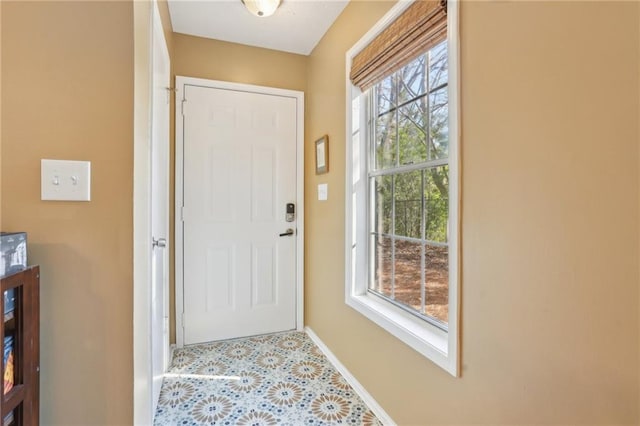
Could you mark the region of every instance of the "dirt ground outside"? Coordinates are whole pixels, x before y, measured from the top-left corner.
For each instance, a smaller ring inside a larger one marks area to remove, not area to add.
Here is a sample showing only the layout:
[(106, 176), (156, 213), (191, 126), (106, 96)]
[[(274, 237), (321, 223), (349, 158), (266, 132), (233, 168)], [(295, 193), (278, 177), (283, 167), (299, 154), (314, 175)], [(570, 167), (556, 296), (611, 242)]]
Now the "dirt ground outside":
[[(395, 241), (395, 277), (394, 300), (420, 311), (422, 307), (421, 296), (421, 249), (420, 244), (404, 241)], [(436, 247), (427, 245), (425, 256), (425, 313), (445, 323), (448, 321), (448, 247)], [(392, 252), (390, 239), (385, 238), (379, 241), (377, 247), (377, 267), (376, 273), (379, 285), (378, 291), (386, 296), (391, 297), (392, 293), (391, 280), (391, 264)]]

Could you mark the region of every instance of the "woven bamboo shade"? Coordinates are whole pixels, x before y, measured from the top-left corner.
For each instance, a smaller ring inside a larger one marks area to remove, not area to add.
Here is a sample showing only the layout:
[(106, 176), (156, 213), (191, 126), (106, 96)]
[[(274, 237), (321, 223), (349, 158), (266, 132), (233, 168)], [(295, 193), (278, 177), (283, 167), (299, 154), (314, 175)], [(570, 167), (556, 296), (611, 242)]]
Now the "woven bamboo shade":
[(364, 91), (378, 82), (388, 75), (398, 70), (446, 38), (447, 30), (446, 0), (430, 0), (426, 1), (418, 0), (408, 8), (367, 46), (353, 58), (350, 76), (352, 82)]

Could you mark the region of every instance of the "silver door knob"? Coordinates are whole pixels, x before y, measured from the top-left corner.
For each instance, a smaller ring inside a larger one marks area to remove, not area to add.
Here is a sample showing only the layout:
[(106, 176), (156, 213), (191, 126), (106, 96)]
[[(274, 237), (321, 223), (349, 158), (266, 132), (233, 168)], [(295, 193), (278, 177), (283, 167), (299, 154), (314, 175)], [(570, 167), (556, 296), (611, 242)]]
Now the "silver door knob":
[(153, 238), (152, 241), (152, 243), (153, 247), (164, 248), (166, 247), (167, 243), (166, 239), (165, 238), (161, 238), (157, 239)]

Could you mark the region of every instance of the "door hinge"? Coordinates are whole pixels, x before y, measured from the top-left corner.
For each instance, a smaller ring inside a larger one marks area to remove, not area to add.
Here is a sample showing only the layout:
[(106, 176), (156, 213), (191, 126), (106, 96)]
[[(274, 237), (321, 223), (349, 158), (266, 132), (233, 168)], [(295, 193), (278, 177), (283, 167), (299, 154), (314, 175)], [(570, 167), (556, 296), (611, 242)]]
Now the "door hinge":
[(181, 208), (181, 221), (185, 222), (185, 208), (183, 205)]
[(183, 116), (186, 116), (186, 105), (187, 101), (185, 98), (181, 103), (181, 112)]

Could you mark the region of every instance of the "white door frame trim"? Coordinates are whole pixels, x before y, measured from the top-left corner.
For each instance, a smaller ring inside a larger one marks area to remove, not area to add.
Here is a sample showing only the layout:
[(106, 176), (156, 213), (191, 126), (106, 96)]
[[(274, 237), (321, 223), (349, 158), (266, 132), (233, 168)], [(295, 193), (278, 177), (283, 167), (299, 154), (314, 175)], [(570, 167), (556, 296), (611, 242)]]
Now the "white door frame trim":
[(184, 98), (184, 90), (187, 85), (254, 93), (287, 97), (296, 99), (296, 169), (297, 223), (296, 244), (297, 248), (296, 261), (296, 330), (304, 331), (304, 179), (304, 92), (298, 91), (260, 86), (180, 76), (176, 76), (175, 140), (175, 291), (175, 314), (176, 347), (184, 347), (184, 334), (183, 323), (184, 305), (183, 258), (184, 248), (182, 218), (184, 166), (184, 139), (182, 112), (182, 102)]
[(133, 425), (150, 425), (153, 421), (152, 407), (151, 346), (151, 202), (151, 160), (150, 149), (151, 145), (152, 31), (153, 2), (133, 2), (134, 30), (134, 112), (133, 137), (133, 293)]
[[(160, 330), (162, 330), (161, 346), (163, 352), (161, 370), (162, 374), (166, 373), (169, 365), (170, 350), (169, 313), (169, 248), (172, 243), (170, 236), (170, 119), (170, 98), (167, 100), (166, 91), (171, 85), (171, 60), (165, 36), (157, 0), (153, 0), (151, 54), (150, 63), (152, 71), (151, 76), (151, 134), (150, 149), (151, 165), (150, 169), (151, 175), (150, 190), (151, 214), (150, 219), (151, 237), (163, 238), (167, 240), (166, 248), (161, 248), (164, 259), (163, 267), (162, 294), (162, 306), (155, 308), (162, 310), (162, 322), (158, 325), (153, 315), (155, 301), (153, 297), (154, 291), (157, 284), (154, 280), (155, 274), (151, 270), (151, 322), (150, 326), (151, 338), (151, 344), (152, 416), (157, 408), (162, 382), (156, 380), (159, 366), (155, 366), (154, 341), (158, 336)], [(166, 216), (162, 217), (163, 221), (158, 220), (162, 230), (159, 235), (155, 235), (154, 223), (156, 204), (156, 196), (163, 201), (161, 209), (165, 209)], [(156, 65), (156, 57), (166, 61), (166, 74), (162, 74)], [(159, 165), (155, 164), (155, 151), (166, 153), (166, 157)], [(156, 193), (154, 189), (156, 182), (161, 187), (166, 185), (162, 196)], [(158, 85), (157, 76), (163, 76), (167, 79), (160, 83), (162, 92), (158, 93)], [(164, 131), (159, 130), (156, 122), (157, 116), (157, 109), (163, 112), (158, 121)], [(157, 255), (152, 247), (150, 255), (152, 259)], [(166, 139), (162, 138), (157, 134), (164, 135), (166, 130)], [(158, 100), (162, 103), (163, 107), (158, 107)], [(162, 175), (161, 179), (156, 175)], [(156, 388), (158, 384), (160, 389)]]

